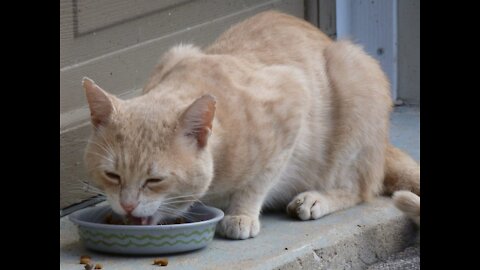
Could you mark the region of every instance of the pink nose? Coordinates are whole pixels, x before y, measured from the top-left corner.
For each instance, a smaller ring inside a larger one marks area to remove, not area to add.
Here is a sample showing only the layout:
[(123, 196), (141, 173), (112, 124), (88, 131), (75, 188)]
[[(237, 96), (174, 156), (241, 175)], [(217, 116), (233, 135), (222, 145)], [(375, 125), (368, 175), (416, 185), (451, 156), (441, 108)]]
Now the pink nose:
[(121, 203), (122, 208), (128, 213), (131, 213), (137, 206), (137, 204), (127, 203)]

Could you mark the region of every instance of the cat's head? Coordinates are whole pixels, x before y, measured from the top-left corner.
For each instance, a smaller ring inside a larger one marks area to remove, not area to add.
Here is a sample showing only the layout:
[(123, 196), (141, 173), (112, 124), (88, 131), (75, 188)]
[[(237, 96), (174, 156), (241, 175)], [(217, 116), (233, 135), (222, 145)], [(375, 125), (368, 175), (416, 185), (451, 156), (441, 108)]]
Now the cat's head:
[(141, 218), (143, 223), (157, 221), (162, 218), (170, 218), (178, 215), (206, 192), (213, 176), (213, 163), (208, 141), (211, 133), (215, 109), (215, 98), (210, 95), (201, 96), (187, 107), (180, 108), (168, 102), (149, 102), (145, 96), (127, 100), (121, 100), (103, 90), (88, 78), (84, 78), (83, 83), (91, 114), (91, 122), (94, 128), (85, 152), (85, 162), (90, 175), (97, 185), (103, 189), (113, 210), (119, 214)]

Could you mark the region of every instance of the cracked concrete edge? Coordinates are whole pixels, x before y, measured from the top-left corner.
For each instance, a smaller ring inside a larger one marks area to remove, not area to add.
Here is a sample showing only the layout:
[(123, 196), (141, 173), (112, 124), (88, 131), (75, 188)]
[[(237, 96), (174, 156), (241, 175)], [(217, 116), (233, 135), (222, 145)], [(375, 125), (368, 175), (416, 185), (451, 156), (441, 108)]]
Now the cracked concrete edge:
[(367, 270), (400, 270), (398, 269), (407, 270), (420, 270), (420, 247), (419, 242), (413, 246), (408, 247), (403, 251), (399, 253), (394, 254), (387, 259), (386, 261), (382, 261), (369, 266)]
[(358, 233), (353, 234), (348, 237), (341, 239), (333, 245), (325, 247), (314, 248), (314, 245), (303, 254), (296, 257), (287, 262), (272, 268), (278, 270), (309, 269), (365, 269), (378, 262), (385, 261), (391, 255), (401, 251), (414, 243), (419, 229), (410, 221), (404, 218), (400, 217), (387, 222), (377, 224), (365, 229)]

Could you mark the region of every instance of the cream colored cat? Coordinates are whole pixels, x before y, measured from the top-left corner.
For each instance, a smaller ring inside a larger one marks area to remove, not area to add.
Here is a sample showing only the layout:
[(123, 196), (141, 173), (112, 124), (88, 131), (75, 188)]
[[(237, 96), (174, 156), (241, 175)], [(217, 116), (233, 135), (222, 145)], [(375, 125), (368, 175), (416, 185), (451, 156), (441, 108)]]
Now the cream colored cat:
[(419, 165), (404, 153), (388, 143), (389, 116), (392, 106), (388, 81), (377, 62), (356, 46), (347, 41), (334, 42), (307, 22), (285, 14), (269, 11), (257, 15), (231, 28), (206, 49), (185, 45), (176, 46), (164, 55), (141, 96), (128, 100), (121, 100), (104, 91), (87, 77), (83, 82), (91, 112), (91, 118), (94, 129), (85, 155), (86, 165), (93, 178), (103, 188), (114, 211), (140, 218), (144, 224), (155, 224), (164, 218), (177, 215), (186, 210), (196, 199), (225, 210), (226, 215), (217, 228), (220, 234), (233, 239), (244, 239), (256, 236), (260, 230), (259, 216), (262, 208), (282, 208), (302, 220), (317, 219), (330, 213), (353, 206), (380, 194), (387, 194), (404, 189), (420, 194)]

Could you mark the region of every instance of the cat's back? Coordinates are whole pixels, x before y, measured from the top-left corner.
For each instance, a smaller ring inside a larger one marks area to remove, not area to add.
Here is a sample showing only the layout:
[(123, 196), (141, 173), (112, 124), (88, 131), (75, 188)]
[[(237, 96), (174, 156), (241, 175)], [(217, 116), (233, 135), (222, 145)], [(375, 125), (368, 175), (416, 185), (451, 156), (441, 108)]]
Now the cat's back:
[(332, 40), (312, 25), (303, 20), (290, 15), (274, 11), (267, 11), (258, 14), (234, 26), (221, 35), (210, 47), (206, 48), (205, 52), (209, 54), (226, 54), (233, 55), (266, 64), (283, 64), (300, 63), (309, 57), (308, 53), (318, 52), (320, 55), (324, 48), (330, 44)]

